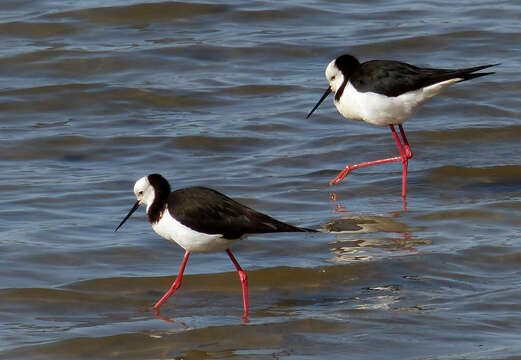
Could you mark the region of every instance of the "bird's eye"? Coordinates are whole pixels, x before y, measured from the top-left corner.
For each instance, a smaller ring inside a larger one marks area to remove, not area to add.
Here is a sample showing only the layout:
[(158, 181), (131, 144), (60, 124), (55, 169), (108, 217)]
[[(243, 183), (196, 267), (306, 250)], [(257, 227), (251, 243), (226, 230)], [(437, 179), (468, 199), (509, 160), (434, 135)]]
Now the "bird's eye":
[(336, 76), (332, 76), (331, 79), (332, 81), (335, 80)]
[(142, 196), (143, 195), (143, 191), (140, 191), (139, 190), (138, 195)]

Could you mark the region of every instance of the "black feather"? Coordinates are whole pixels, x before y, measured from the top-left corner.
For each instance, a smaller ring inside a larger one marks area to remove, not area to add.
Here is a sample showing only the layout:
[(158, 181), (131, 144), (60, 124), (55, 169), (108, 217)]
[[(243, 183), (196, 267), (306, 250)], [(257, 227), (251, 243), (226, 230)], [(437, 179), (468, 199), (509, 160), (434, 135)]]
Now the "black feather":
[(467, 80), (487, 75), (493, 74), (493, 72), (481, 73), (474, 73), (474, 72), (497, 65), (493, 64), (461, 69), (444, 69), (422, 68), (405, 63), (396, 61), (380, 60), (373, 60), (358, 65), (354, 71), (351, 66), (344, 70), (342, 66), (343, 62), (340, 62), (340, 69), (346, 77), (359, 92), (373, 92), (391, 97), (395, 97), (407, 92), (417, 90), (421, 88), (451, 79), (461, 78), (461, 81)]
[(154, 189), (154, 201), (147, 212), (147, 216), (150, 223), (153, 224), (159, 221), (162, 215), (171, 190), (170, 186), (168, 182), (162, 175), (158, 174), (151, 174), (147, 176), (149, 182)]
[(317, 230), (296, 227), (282, 222), (239, 203), (219, 192), (205, 187), (190, 187), (173, 191), (168, 198), (167, 206), (171, 215), (185, 226), (197, 231), (208, 234), (220, 234), (227, 239), (237, 239), (247, 234), (281, 232), (313, 232)]

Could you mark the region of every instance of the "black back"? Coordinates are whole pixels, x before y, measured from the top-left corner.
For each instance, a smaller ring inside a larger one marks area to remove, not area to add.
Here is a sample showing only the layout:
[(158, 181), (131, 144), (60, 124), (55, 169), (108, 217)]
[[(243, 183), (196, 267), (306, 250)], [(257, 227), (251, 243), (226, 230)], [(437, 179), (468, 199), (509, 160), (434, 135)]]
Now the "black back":
[(184, 225), (196, 231), (208, 234), (222, 234), (225, 239), (237, 239), (244, 235), (248, 234), (278, 232), (313, 232), (317, 230), (296, 227), (279, 221), (267, 215), (263, 214), (243, 205), (221, 193), (206, 187), (191, 187), (173, 191), (168, 198), (168, 209), (171, 215)]
[(482, 76), (488, 75), (494, 73), (482, 73), (472, 74), (475, 72), (498, 64), (479, 66), (462, 69), (443, 69), (421, 68), (403, 62), (384, 60), (376, 60), (370, 61), (360, 64), (353, 71), (353, 62), (346, 62), (345, 59), (339, 62), (338, 60), (348, 55), (345, 55), (337, 59), (336, 65), (342, 72), (346, 78), (346, 83), (348, 79), (356, 89), (361, 92), (373, 92), (391, 97), (395, 97), (407, 92), (412, 91), (447, 80), (458, 78), (464, 79), (462, 81)]

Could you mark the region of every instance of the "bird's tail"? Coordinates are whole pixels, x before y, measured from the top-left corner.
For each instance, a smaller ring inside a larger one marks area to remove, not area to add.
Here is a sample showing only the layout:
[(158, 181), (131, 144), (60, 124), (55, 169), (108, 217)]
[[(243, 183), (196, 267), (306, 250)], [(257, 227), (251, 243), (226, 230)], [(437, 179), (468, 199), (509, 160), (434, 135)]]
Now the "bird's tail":
[(272, 229), (266, 229), (267, 231), (265, 232), (318, 232), (318, 230), (313, 229), (309, 228), (299, 227), (286, 223), (279, 221), (275, 219), (271, 218), (269, 224), (269, 225), (265, 222), (266, 226), (267, 225)]
[(319, 231), (315, 229), (305, 228), (299, 227), (300, 231), (305, 232), (317, 232)]
[(477, 73), (476, 72), (481, 70), (495, 66), (500, 65), (499, 63), (496, 64), (491, 64), (479, 66), (468, 68), (457, 70), (455, 70), (455, 77), (457, 77), (462, 78), (461, 82), (462, 81), (468, 80), (488, 75), (495, 74), (495, 72), (491, 72)]

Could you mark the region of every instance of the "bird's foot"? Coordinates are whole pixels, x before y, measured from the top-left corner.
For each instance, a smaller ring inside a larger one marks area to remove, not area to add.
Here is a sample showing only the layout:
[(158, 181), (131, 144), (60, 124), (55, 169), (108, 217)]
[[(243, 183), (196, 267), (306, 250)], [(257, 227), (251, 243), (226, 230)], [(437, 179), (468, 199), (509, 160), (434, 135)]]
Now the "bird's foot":
[(336, 184), (342, 181), (350, 172), (353, 168), (352, 165), (348, 165), (331, 181), (330, 181), (329, 185), (331, 186)]

